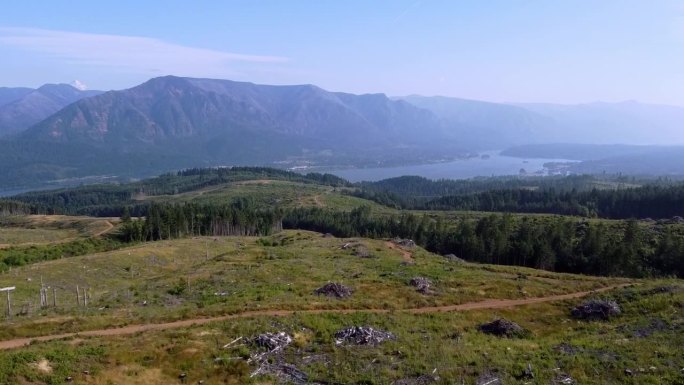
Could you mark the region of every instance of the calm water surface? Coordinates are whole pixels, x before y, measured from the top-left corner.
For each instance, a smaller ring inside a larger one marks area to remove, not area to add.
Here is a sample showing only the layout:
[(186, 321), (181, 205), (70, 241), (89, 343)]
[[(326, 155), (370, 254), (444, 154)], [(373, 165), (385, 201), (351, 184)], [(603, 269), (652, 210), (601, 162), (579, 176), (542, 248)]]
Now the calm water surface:
[(490, 156), (486, 160), (480, 157), (443, 163), (439, 163), (419, 165), (382, 168), (371, 168), (338, 170), (328, 171), (352, 182), (365, 181), (375, 181), (399, 176), (412, 175), (422, 176), (431, 179), (465, 179), (480, 176), (494, 176), (519, 175), (521, 169), (525, 169), (526, 173), (545, 172), (543, 165), (548, 162), (569, 162), (562, 159), (524, 159), (499, 155), (498, 152), (483, 153)]

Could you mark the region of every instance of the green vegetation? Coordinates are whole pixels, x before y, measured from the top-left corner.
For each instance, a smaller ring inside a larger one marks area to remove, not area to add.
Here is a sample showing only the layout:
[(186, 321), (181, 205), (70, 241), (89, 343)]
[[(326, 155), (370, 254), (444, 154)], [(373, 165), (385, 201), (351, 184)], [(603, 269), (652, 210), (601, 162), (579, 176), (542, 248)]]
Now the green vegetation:
[(634, 184), (634, 180), (620, 178), (603, 180), (593, 176), (579, 176), (544, 178), (496, 178), (454, 181), (448, 180), (432, 181), (419, 177), (400, 177), (377, 182), (361, 184), (362, 189), (352, 193), (357, 196), (384, 204), (399, 208), (418, 210), (449, 210), (532, 213), (542, 213), (618, 219), (641, 218), (667, 218), (684, 215), (684, 184), (662, 180), (655, 184), (640, 186)]
[(8, 216), (0, 218), (0, 272), (8, 270), (12, 267), (21, 266), (38, 262), (115, 249), (125, 245), (111, 236), (103, 236), (115, 228), (111, 222), (118, 222), (118, 219), (91, 218), (86, 217), (46, 216)]
[[(525, 383), (524, 371), (530, 364), (537, 382), (549, 383), (564, 373), (581, 383), (624, 384), (674, 384), (682, 381), (682, 316), (678, 310), (684, 301), (684, 288), (679, 280), (636, 281), (636, 285), (593, 296), (618, 301), (623, 313), (607, 322), (571, 320), (569, 310), (584, 300), (577, 299), (496, 309), (412, 314), (400, 309), (474, 302), (490, 299), (522, 299), (587, 290), (628, 281), (544, 272), (525, 268), (457, 263), (417, 248), (401, 250), (382, 241), (363, 239), (338, 239), (307, 232), (286, 231), (267, 237), (227, 237), (188, 239), (146, 243), (122, 250), (48, 262), (13, 270), (11, 274), (0, 275), (0, 285), (17, 284), (16, 306), (37, 295), (39, 275), (47, 285), (60, 287), (58, 308), (35, 309), (33, 313), (2, 323), (2, 339), (121, 325), (275, 309), (356, 309), (350, 314), (293, 314), (280, 317), (254, 315), (201, 325), (129, 335), (98, 337), (74, 337), (61, 341), (39, 343), (0, 354), (0, 380), (4, 383), (28, 383), (65, 384), (68, 377), (81, 384), (157, 384), (180, 383), (179, 374), (186, 373), (186, 383), (225, 384), (284, 383), (270, 375), (250, 377), (257, 365), (246, 361), (257, 349), (248, 339), (261, 333), (284, 331), (294, 339), (273, 361), (292, 364), (313, 382), (382, 384), (424, 376), (438, 376), (435, 384), (470, 383), (489, 373), (508, 383)], [(367, 325), (392, 332), (398, 338), (375, 346), (338, 346), (333, 333), (351, 325)], [(501, 338), (480, 333), (478, 326), (499, 316), (522, 325), (529, 333), (517, 338)], [(314, 296), (314, 289), (331, 280), (343, 282), (354, 289), (352, 297), (342, 300)], [(76, 306), (68, 284), (86, 286), (92, 296), (88, 308)], [(423, 295), (407, 284), (413, 276), (426, 276), (434, 283), (434, 293)], [(370, 257), (356, 256), (359, 247), (369, 251)], [(389, 309), (388, 314), (374, 314), (371, 309)], [(241, 341), (223, 349), (223, 345), (242, 337)], [(406, 263), (405, 251), (409, 251), (411, 263)]]
[[(627, 281), (622, 279), (575, 276), (515, 267), (499, 267), (456, 263), (418, 248), (409, 251), (410, 259), (381, 240), (331, 238), (304, 231), (284, 231), (268, 237), (199, 237), (168, 241), (151, 242), (112, 251), (55, 260), (14, 269), (0, 276), (0, 287), (17, 285), (13, 298), (17, 313), (30, 301), (36, 302), (42, 280), (45, 285), (57, 288), (58, 308), (34, 309), (23, 323), (6, 325), (0, 332), (4, 338), (58, 330), (64, 332), (132, 323), (272, 309), (395, 309), (458, 304), (487, 299), (517, 299), (587, 290)], [(339, 281), (351, 286), (357, 294), (343, 301), (314, 296), (314, 290), (329, 281)], [(407, 283), (414, 276), (427, 277), (433, 281), (438, 295), (424, 296)], [(76, 305), (76, 285), (88, 289), (91, 297), (89, 308)], [(79, 318), (46, 322), (56, 315), (71, 315)], [(34, 321), (41, 326), (32, 325), (27, 321)]]
[[(171, 384), (175, 383), (234, 384), (288, 384), (278, 365), (318, 383), (385, 384), (460, 383), (472, 384), (488, 376), (506, 383), (557, 383), (569, 377), (578, 383), (625, 384), (682, 384), (682, 366), (684, 285), (677, 279), (631, 279), (615, 277), (681, 276), (684, 251), (684, 226), (674, 221), (626, 221), (539, 214), (399, 210), (400, 204), (385, 206), (364, 199), (369, 191), (323, 176), (309, 176), (258, 169), (237, 169), (230, 171), (195, 170), (128, 185), (92, 187), (24, 195), (11, 202), (0, 222), (12, 247), (0, 250), (0, 287), (17, 286), (12, 295), (12, 317), (0, 322), (0, 344), (18, 338), (80, 332), (65, 339), (39, 342), (0, 354), (0, 384)], [(586, 299), (570, 294), (618, 286), (589, 297), (616, 301), (622, 312), (606, 321), (573, 320), (569, 311)], [(396, 339), (369, 346), (338, 345), (335, 340), (337, 330), (361, 324), (393, 333)], [(250, 359), (265, 348), (252, 344), (252, 337), (266, 333), (287, 332), (293, 342), (260, 363)], [(478, 326), (500, 317), (518, 324), (525, 330), (507, 339), (482, 333)], [(25, 209), (121, 215), (120, 222), (102, 218), (11, 215)], [(351, 288), (352, 296), (342, 299), (316, 295), (315, 290), (332, 281)], [(410, 283), (417, 276), (430, 282), (429, 290), (419, 290)], [(589, 183), (579, 176), (547, 183)], [(41, 287), (47, 287), (47, 302), (40, 306)], [(606, 185), (606, 194), (628, 190)], [(565, 295), (546, 303), (537, 298)], [(262, 364), (271, 369), (253, 376)], [(171, 326), (136, 327), (169, 322)], [(552, 272), (539, 269), (581, 273), (585, 275)]]
[(469, 261), (488, 263), (524, 266), (547, 270), (598, 275), (642, 277), (649, 276), (684, 276), (684, 228), (680, 225), (668, 225), (640, 224), (636, 221), (592, 221), (553, 216), (543, 216), (531, 217), (506, 214), (492, 214), (476, 220), (462, 219), (452, 223), (439, 216), (434, 220), (426, 215), (421, 216), (406, 214), (399, 217), (374, 217), (368, 207), (361, 207), (347, 213), (315, 208), (292, 210), (285, 216), (283, 223), (283, 228), (298, 228), (331, 233), (338, 236), (391, 237), (410, 238), (430, 251), (442, 254), (454, 254)]

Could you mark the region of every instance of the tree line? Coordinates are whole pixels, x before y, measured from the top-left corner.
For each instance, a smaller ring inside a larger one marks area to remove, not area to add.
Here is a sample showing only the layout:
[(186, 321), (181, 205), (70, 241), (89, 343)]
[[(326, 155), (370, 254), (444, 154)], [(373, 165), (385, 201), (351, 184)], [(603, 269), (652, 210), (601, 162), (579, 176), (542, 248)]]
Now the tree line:
[(614, 222), (580, 220), (560, 217), (514, 217), (509, 214), (494, 214), (475, 220), (465, 218), (453, 223), (428, 217), (406, 214), (400, 216), (373, 217), (366, 206), (347, 212), (339, 212), (318, 208), (300, 208), (288, 212), (282, 222), (285, 228), (310, 230), (329, 233), (342, 237), (363, 237), (380, 238), (399, 237), (412, 239), (429, 251), (441, 254), (453, 254), (468, 261), (523, 266), (554, 271), (596, 275), (642, 277), (651, 276), (684, 276), (684, 236), (681, 232), (681, 227), (664, 225), (656, 228), (644, 228), (635, 220)]
[(125, 242), (152, 241), (179, 238), (190, 236), (226, 236), (230, 235), (245, 236), (255, 236), (268, 235), (282, 229), (282, 213), (278, 210), (266, 210), (256, 208), (254, 203), (248, 199), (238, 199), (230, 204), (222, 205), (209, 205), (188, 203), (182, 204), (153, 204), (148, 207), (143, 219), (133, 219), (126, 207), (122, 216), (121, 237)]
[[(347, 181), (334, 175), (315, 173), (301, 174), (284, 170), (262, 167), (233, 167), (231, 168), (193, 168), (165, 174), (138, 182), (122, 184), (102, 184), (47, 191), (39, 191), (20, 194), (11, 198), (12, 201), (26, 204), (31, 214), (53, 214), (107, 216), (120, 216), (124, 206), (145, 205), (136, 199), (146, 196), (173, 195), (227, 183), (249, 180), (266, 179), (281, 180), (338, 187), (352, 185)], [(5, 200), (0, 200), (0, 209), (5, 205), (11, 205)]]
[[(395, 208), (418, 210), (447, 210), (526, 213), (542, 213), (614, 219), (645, 218), (659, 219), (684, 216), (684, 184), (666, 183), (645, 185), (640, 187), (609, 189), (586, 188), (594, 177), (579, 176), (545, 181), (539, 186), (524, 186), (524, 180), (492, 180), (488, 183), (472, 181), (431, 181), (418, 177), (403, 177), (390, 180), (361, 185), (361, 189), (351, 192), (353, 195)], [(491, 188), (480, 191), (475, 191), (486, 186), (492, 187), (505, 184), (505, 188)]]

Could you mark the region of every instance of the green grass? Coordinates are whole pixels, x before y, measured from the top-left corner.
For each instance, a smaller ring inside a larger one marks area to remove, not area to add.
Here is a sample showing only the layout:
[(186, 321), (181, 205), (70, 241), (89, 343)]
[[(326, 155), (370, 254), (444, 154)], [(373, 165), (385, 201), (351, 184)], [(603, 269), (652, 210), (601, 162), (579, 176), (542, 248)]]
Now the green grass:
[(66, 239), (71, 239), (75, 238), (79, 235), (78, 231), (71, 229), (36, 229), (14, 228), (0, 228), (0, 247), (4, 247), (17, 246), (29, 244), (41, 244), (57, 242)]
[(363, 204), (369, 206), (377, 212), (385, 212), (392, 210), (374, 202), (342, 194), (343, 188), (338, 188), (320, 185), (287, 181), (266, 179), (235, 182), (223, 184), (189, 192), (171, 195), (146, 196), (138, 199), (144, 201), (167, 202), (190, 202), (204, 204), (228, 203), (238, 198), (249, 198), (254, 200), (259, 206), (288, 208), (301, 207), (326, 207), (334, 209), (350, 210)]
[[(683, 380), (681, 347), (684, 342), (683, 319), (679, 311), (684, 301), (684, 291), (672, 293), (648, 293), (654, 287), (682, 283), (659, 281), (608, 293), (603, 296), (618, 300), (624, 310), (623, 314), (607, 322), (586, 322), (569, 319), (568, 310), (579, 301), (540, 304), (493, 311), (478, 311), (415, 315), (402, 314), (376, 315), (361, 313), (350, 315), (304, 315), (274, 318), (266, 317), (218, 322), (204, 326), (118, 337), (79, 339), (38, 344), (0, 355), (0, 370), (7, 384), (22, 378), (32, 379), (38, 383), (62, 384), (64, 376), (73, 375), (77, 384), (161, 384), (178, 383), (178, 375), (186, 372), (190, 384), (203, 380), (205, 384), (257, 384), (278, 383), (273, 377), (248, 377), (255, 368), (243, 359), (256, 349), (247, 345), (223, 350), (223, 345), (239, 337), (247, 338), (265, 332), (285, 331), (295, 337), (295, 342), (285, 349), (281, 357), (284, 361), (295, 365), (312, 379), (347, 384), (389, 384), (395, 380), (435, 373), (440, 379), (437, 384), (472, 384), (484, 373), (496, 374), (507, 384), (530, 383), (549, 384), (560, 373), (568, 374), (581, 384), (677, 384)], [(334, 331), (351, 325), (369, 325), (396, 333), (398, 339), (373, 347), (336, 346), (333, 337)], [(476, 326), (500, 316), (516, 322), (530, 331), (527, 337), (507, 339), (481, 334)], [(636, 336), (635, 331), (654, 318), (666, 325), (646, 336)], [(45, 358), (54, 366), (54, 374), (41, 374), (33, 364)], [(528, 363), (532, 366), (535, 380), (524, 380), (519, 378)]]
[[(401, 253), (388, 247), (383, 240), (325, 238), (317, 233), (301, 231), (285, 231), (270, 237), (228, 237), (187, 239), (147, 243), (114, 251), (78, 257), (67, 258), (16, 268), (0, 276), (0, 286), (17, 286), (13, 301), (16, 311), (31, 306), (32, 313), (4, 323), (0, 333), (2, 338), (40, 334), (51, 330), (70, 331), (128, 323), (165, 320), (270, 309), (361, 309), (368, 308), (397, 309), (458, 304), (489, 299), (514, 299), (568, 293), (596, 288), (625, 281), (620, 279), (600, 278), (549, 273), (524, 268), (470, 264), (455, 264), (419, 248), (412, 250), (415, 263), (407, 265)], [(330, 281), (342, 282), (358, 293), (345, 301), (314, 296), (312, 291)], [(36, 309), (41, 279), (46, 285), (57, 289), (58, 305), (56, 309)], [(414, 276), (426, 276), (434, 282), (436, 294), (427, 296), (416, 292), (407, 282)], [(88, 309), (76, 305), (76, 285), (82, 288), (87, 287), (92, 298)], [(371, 254), (370, 259), (354, 256), (354, 246), (345, 250), (340, 247), (347, 243), (362, 245)]]

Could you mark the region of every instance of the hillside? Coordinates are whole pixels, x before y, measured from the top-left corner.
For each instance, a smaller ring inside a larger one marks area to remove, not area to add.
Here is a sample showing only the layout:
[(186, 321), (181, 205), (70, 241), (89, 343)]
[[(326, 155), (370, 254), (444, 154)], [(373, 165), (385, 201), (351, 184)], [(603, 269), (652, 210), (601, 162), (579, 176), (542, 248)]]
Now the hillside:
[(270, 86), (219, 80), (165, 77), (153, 79), (129, 90), (111, 92), (76, 103), (25, 132), (21, 139), (65, 143), (84, 143), (95, 146), (106, 146), (124, 153), (140, 150), (155, 152), (162, 146), (180, 149), (188, 153), (198, 151), (200, 160), (218, 162), (254, 161), (266, 162), (301, 155), (306, 151), (330, 151), (334, 154), (350, 152), (349, 147), (354, 146), (353, 152), (362, 152), (383, 143), (388, 148), (405, 146), (416, 147), (416, 140), (423, 144), (427, 142), (426, 133), (433, 138), (440, 127), (430, 113), (399, 101), (393, 101), (382, 95), (354, 95), (329, 92), (314, 86)]
[[(0, 380), (9, 383), (27, 381), (61, 384), (71, 381), (84, 384), (129, 383), (164, 384), (179, 381), (217, 383), (305, 383), (315, 381), (342, 383), (408, 381), (443, 384), (462, 379), (470, 383), (495, 378), (514, 383), (530, 364), (536, 379), (552, 382), (565, 378), (588, 381), (596, 376), (594, 369), (612, 363), (601, 372), (605, 383), (673, 383), (679, 378), (678, 351), (682, 321), (675, 309), (682, 293), (679, 281), (639, 281), (631, 288), (615, 288), (630, 281), (546, 273), (533, 270), (457, 263), (417, 248), (405, 249), (388, 241), (361, 239), (339, 239), (301, 231), (288, 231), (269, 237), (232, 237), (202, 238), (146, 243), (117, 251), (59, 260), (14, 270), (12, 276), (0, 275), (0, 286), (18, 285), (13, 298), (16, 311), (39, 291), (38, 277), (57, 292), (56, 308), (50, 304), (3, 323), (1, 347), (9, 350), (0, 355)], [(623, 313), (606, 321), (568, 320), (569, 310), (588, 297), (617, 300)], [(357, 324), (392, 333), (389, 340), (364, 346), (335, 341), (337, 331)], [(501, 316), (524, 327), (522, 333), (505, 338), (484, 334), (478, 327)], [(260, 348), (251, 339), (266, 333), (283, 333), (293, 340), (284, 345), (282, 353), (266, 353), (263, 361), (254, 357), (273, 348)], [(314, 290), (331, 281), (340, 282), (352, 289), (351, 297), (341, 299), (315, 295)], [(413, 277), (426, 277), (430, 283), (430, 291), (420, 292), (409, 283)], [(74, 293), (77, 284), (88, 295), (87, 305), (77, 303)], [(371, 251), (371, 258), (358, 257), (361, 248)], [(625, 369), (638, 374), (635, 380)]]
[[(0, 137), (15, 134), (21, 132), (74, 102), (87, 97), (98, 95), (103, 92), (93, 90), (83, 91), (66, 84), (46, 84), (35, 90), (15, 89), (12, 94), (6, 89), (0, 92)], [(17, 97), (10, 96), (15, 94)]]
[(26, 87), (0, 87), (0, 107), (5, 105), (16, 100), (20, 99), (34, 90)]
[[(684, 226), (671, 221), (619, 221), (562, 216), (444, 211), (423, 212), (388, 208), (349, 194), (362, 188), (391, 189), (411, 197), (428, 194), (468, 194), (493, 188), (537, 183), (539, 188), (586, 189), (603, 182), (607, 193), (624, 191), (594, 177), (436, 181), (410, 177), (357, 186), (331, 175), (294, 173), (274, 169), (248, 167), (229, 169), (194, 169), (122, 185), (103, 185), (25, 194), (0, 202), (0, 241), (9, 243), (0, 250), (0, 287), (13, 286), (11, 318), (0, 318), (0, 382), (14, 384), (109, 384), (164, 385), (170, 383), (238, 384), (345, 383), (433, 384), (506, 382), (585, 383), (628, 384), (678, 383), (682, 378), (679, 349), (684, 321), (679, 313), (684, 287), (680, 279), (625, 278), (681, 275)], [(122, 215), (120, 219), (19, 215), (36, 208), (76, 212)], [(577, 307), (588, 302), (616, 309), (587, 320)], [(553, 270), (583, 272), (579, 275), (498, 264), (524, 265)]]

